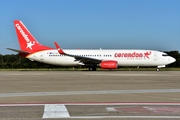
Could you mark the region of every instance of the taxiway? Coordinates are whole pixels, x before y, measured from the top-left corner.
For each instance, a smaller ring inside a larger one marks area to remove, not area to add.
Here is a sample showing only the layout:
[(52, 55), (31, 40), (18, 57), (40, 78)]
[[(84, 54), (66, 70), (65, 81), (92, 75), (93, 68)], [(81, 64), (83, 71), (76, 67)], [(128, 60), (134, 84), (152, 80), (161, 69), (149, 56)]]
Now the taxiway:
[[(50, 105), (52, 110), (59, 111), (54, 108), (61, 109), (59, 106), (65, 105), (61, 108), (63, 109), (67, 109), (69, 116), (62, 118), (63, 119), (75, 119), (78, 117), (82, 119), (97, 119), (101, 118), (108, 119), (137, 119), (141, 118), (154, 120), (159, 118), (164, 119), (179, 119), (180, 115), (178, 111), (180, 108), (179, 106), (180, 102), (180, 71), (158, 71), (160, 72), (152, 71), (97, 71), (93, 72), (87, 71), (0, 71), (0, 119), (3, 118), (14, 118), (19, 119), (23, 118), (30, 119), (43, 119), (47, 106)], [(136, 113), (135, 111), (142, 111), (146, 108), (147, 113)], [(173, 110), (168, 114), (162, 110)], [(153, 113), (158, 110), (158, 111), (162, 111), (157, 114)], [(157, 107), (153, 107), (157, 104), (162, 104)], [(54, 119), (52, 117), (45, 119)], [(125, 112), (119, 111), (124, 109)], [(18, 113), (14, 112), (18, 110)], [(151, 112), (152, 114), (150, 114), (147, 112)], [(152, 104), (149, 106), (150, 102)], [(20, 106), (23, 104), (25, 106)], [(118, 111), (111, 111), (116, 110)]]

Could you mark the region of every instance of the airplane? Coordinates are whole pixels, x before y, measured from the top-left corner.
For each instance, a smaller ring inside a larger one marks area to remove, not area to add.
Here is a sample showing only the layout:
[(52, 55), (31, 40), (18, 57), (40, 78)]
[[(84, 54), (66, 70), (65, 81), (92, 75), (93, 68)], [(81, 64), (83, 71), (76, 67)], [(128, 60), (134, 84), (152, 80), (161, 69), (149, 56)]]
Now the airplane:
[(32, 61), (36, 61), (49, 64), (63, 66), (84, 66), (90, 69), (88, 70), (91, 71), (96, 71), (97, 67), (99, 67), (103, 69), (117, 69), (121, 66), (157, 66), (157, 70), (166, 66), (167, 65), (172, 63), (176, 61), (176, 59), (166, 54), (166, 53), (154, 50), (137, 50), (139, 49), (124, 50), (116, 49), (112, 50), (106, 49), (107, 50), (101, 49), (92, 50), (70, 49), (62, 49), (55, 41), (54, 43), (56, 47), (55, 49), (41, 44), (37, 41), (25, 26), (20, 20), (14, 20), (14, 25), (19, 43), (20, 47), (20, 50), (17, 49), (7, 48), (8, 49), (19, 53), (20, 56), (30, 59)]

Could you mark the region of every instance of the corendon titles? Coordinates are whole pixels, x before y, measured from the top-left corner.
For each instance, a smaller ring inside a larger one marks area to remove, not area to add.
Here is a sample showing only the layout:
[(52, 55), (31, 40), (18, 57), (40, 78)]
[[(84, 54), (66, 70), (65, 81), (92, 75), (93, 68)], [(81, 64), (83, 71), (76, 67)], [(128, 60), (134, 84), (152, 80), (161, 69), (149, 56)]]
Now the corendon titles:
[(26, 41), (26, 42), (30, 42), (30, 38), (29, 40), (28, 36), (23, 30), (19, 24), (14, 25), (16, 26), (16, 27), (20, 32)]
[(149, 59), (149, 54), (150, 56), (151, 52), (140, 53), (134, 52), (132, 53), (116, 53), (115, 52), (114, 57), (119, 58), (138, 58), (136, 59), (140, 58), (144, 58), (142, 57), (147, 58)]

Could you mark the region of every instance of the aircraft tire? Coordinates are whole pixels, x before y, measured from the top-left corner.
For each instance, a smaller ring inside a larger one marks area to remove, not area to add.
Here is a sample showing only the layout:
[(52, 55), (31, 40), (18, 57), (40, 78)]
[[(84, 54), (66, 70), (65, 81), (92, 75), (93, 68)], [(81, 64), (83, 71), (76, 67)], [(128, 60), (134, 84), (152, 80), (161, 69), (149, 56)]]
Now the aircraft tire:
[(89, 71), (96, 71), (96, 67), (89, 67)]

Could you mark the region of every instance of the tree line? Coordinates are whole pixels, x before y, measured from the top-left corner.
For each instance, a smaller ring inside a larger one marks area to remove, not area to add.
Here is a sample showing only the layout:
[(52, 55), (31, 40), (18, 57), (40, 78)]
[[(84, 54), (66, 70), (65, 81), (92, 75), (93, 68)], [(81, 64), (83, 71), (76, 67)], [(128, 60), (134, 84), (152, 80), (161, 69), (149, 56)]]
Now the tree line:
[[(22, 57), (17, 54), (13, 54), (9, 55), (10, 54), (5, 55), (1, 55), (0, 53), (0, 69), (13, 69), (28, 68), (62, 68), (62, 66), (59, 66), (47, 64), (34, 61), (33, 62), (28, 59)], [(174, 57), (176, 60), (177, 61), (171, 64), (166, 66), (167, 67), (180, 68), (180, 53), (177, 51), (166, 51), (166, 53), (170, 56)]]
[(32, 61), (26, 58), (22, 57), (17, 54), (5, 55), (1, 55), (0, 53), (0, 69), (13, 69), (28, 68), (59, 68), (59, 66), (52, 65), (48, 64), (40, 63), (41, 62)]

